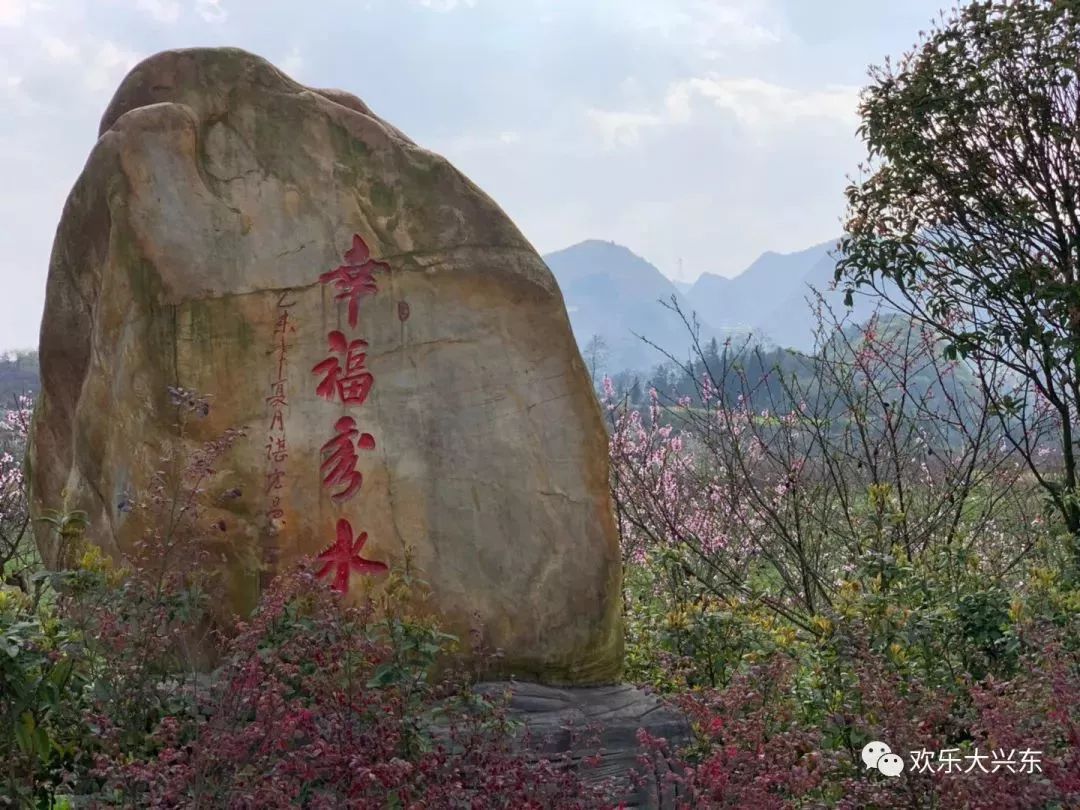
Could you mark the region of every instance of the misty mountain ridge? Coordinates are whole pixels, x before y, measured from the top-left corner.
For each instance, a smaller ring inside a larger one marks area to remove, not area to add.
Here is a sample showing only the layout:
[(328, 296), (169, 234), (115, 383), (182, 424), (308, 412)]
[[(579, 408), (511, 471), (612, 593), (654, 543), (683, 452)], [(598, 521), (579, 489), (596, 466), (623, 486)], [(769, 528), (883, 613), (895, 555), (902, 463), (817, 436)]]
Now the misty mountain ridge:
[[(671, 281), (656, 267), (624, 246), (608, 241), (588, 240), (543, 256), (561, 286), (576, 339), (583, 350), (594, 335), (600, 335), (608, 346), (607, 370), (648, 369), (665, 358), (634, 335), (641, 335), (677, 357), (685, 357), (690, 343), (687, 331), (679, 316), (659, 302), (675, 302), (688, 317), (694, 312), (700, 324), (702, 341), (752, 336), (756, 342), (809, 352), (813, 348), (816, 319), (810, 302), (811, 288), (820, 292), (839, 317), (846, 313), (842, 290), (832, 290), (835, 260), (832, 256), (837, 240), (828, 241), (794, 253), (766, 252), (734, 278), (705, 272), (692, 284)], [(873, 310), (873, 301), (858, 296), (850, 317), (857, 322), (867, 319)]]
[[(644, 343), (637, 335), (641, 335), (677, 357), (685, 357), (689, 344), (687, 329), (679, 315), (661, 303), (674, 301), (688, 317), (697, 308), (656, 267), (623, 246), (599, 240), (588, 240), (543, 257), (560, 285), (576, 339), (583, 350), (594, 335), (601, 335), (607, 346), (606, 367), (613, 370), (645, 368), (663, 360), (661, 353)], [(701, 329), (705, 340), (722, 333), (715, 328), (707, 327)]]

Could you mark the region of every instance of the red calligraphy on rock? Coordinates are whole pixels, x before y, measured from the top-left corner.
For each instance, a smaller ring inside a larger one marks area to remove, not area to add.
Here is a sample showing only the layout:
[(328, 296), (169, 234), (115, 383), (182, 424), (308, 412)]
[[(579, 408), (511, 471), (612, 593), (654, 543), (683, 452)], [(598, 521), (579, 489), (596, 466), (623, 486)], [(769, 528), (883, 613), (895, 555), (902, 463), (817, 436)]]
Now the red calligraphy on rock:
[[(267, 459), (270, 465), (265, 477), (265, 494), (271, 497), (267, 516), (271, 523), (272, 534), (279, 529), (273, 522), (283, 520), (284, 512), (281, 508), (281, 495), (277, 493), (285, 489), (285, 470), (283, 465), (288, 456), (285, 434), (284, 411), (289, 405), (285, 371), (288, 357), (288, 336), (297, 332), (294, 321), (289, 311), (296, 304), (295, 300), (289, 301), (287, 292), (282, 292), (277, 301), (277, 315), (274, 326), (276, 367), (276, 376), (270, 386), (270, 394), (265, 400), (271, 411), (271, 418), (267, 433)], [(271, 541), (263, 551), (272, 567), (277, 555), (276, 545)]]
[(367, 541), (368, 536), (366, 532), (362, 532), (354, 539), (351, 524), (345, 519), (339, 519), (337, 523), (337, 535), (335, 544), (318, 555), (317, 560), (322, 563), (317, 573), (318, 578), (332, 578), (331, 587), (340, 594), (347, 591), (350, 579), (352, 573), (365, 574), (384, 574), (388, 569), (387, 564), (363, 558), (360, 553)]
[(288, 457), (287, 445), (283, 436), (278, 438), (270, 437), (266, 445), (266, 456), (267, 460), (277, 463), (283, 463)]
[(377, 290), (373, 273), (377, 270), (390, 270), (387, 263), (371, 259), (369, 248), (359, 235), (353, 235), (353, 246), (345, 254), (345, 263), (335, 269), (321, 274), (319, 280), (325, 284), (334, 283), (339, 291), (334, 300), (345, 300), (349, 301), (348, 320), (350, 326), (355, 327), (358, 321), (359, 301), (364, 295), (374, 295)]
[(335, 330), (328, 334), (328, 342), (330, 350), (344, 357), (344, 366), (338, 357), (330, 356), (313, 367), (312, 373), (324, 377), (315, 390), (318, 396), (332, 401), (336, 394), (342, 403), (360, 405), (364, 403), (374, 383), (374, 377), (365, 367), (367, 354), (364, 350), (368, 345), (367, 341), (360, 339), (348, 341), (342, 332)]
[[(327, 336), (330, 355), (312, 367), (312, 373), (319, 378), (315, 394), (329, 401), (339, 400), (342, 404), (359, 406), (364, 404), (374, 384), (374, 376), (366, 367), (368, 341), (334, 329)], [(364, 478), (357, 468), (360, 450), (375, 450), (376, 443), (373, 434), (359, 431), (352, 416), (342, 416), (334, 423), (334, 435), (321, 448), (320, 474), (323, 488), (329, 491), (331, 499), (338, 504), (359, 492)], [(318, 276), (321, 283), (336, 286), (335, 301), (348, 301), (348, 324), (355, 330), (358, 322), (360, 299), (377, 293), (374, 271), (389, 270), (389, 264), (372, 259), (368, 246), (359, 235), (354, 235), (351, 248), (344, 254), (345, 264)], [(330, 579), (334, 591), (347, 592), (352, 573), (369, 574), (385, 573), (388, 569), (385, 563), (365, 559), (360, 553), (369, 536), (363, 531), (354, 539), (351, 524), (344, 518), (337, 520), (337, 541), (320, 554), (318, 576)]]
[(376, 447), (374, 437), (369, 433), (360, 433), (356, 427), (354, 419), (346, 416), (339, 419), (335, 424), (336, 436), (322, 446), (321, 451), (324, 458), (320, 470), (323, 475), (323, 486), (329, 489), (340, 488), (330, 496), (336, 502), (340, 502), (352, 496), (362, 486), (362, 474), (355, 469), (358, 460), (357, 449), (372, 450)]
[(279, 468), (275, 468), (265, 475), (266, 483), (265, 494), (269, 494), (274, 490), (279, 490), (283, 488), (285, 471)]

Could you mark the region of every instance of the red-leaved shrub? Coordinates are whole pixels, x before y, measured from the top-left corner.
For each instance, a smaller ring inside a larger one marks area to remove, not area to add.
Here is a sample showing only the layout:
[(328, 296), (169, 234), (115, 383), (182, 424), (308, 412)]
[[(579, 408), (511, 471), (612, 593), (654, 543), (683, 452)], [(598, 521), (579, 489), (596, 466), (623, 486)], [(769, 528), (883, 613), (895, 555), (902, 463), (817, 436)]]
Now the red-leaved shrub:
[(455, 807), (580, 808), (605, 806), (603, 790), (586, 786), (567, 763), (529, 757), (501, 706), (474, 695), (465, 679), (446, 674), (432, 678), (432, 665), (446, 638), (433, 628), (405, 617), (375, 614), (370, 607), (349, 607), (305, 569), (278, 577), (253, 616), (227, 644), (224, 662), (209, 682), (189, 695), (196, 712), (162, 717), (153, 734), (156, 754), (132, 761), (123, 751), (99, 757), (97, 772), (112, 800), (149, 807), (314, 808)]

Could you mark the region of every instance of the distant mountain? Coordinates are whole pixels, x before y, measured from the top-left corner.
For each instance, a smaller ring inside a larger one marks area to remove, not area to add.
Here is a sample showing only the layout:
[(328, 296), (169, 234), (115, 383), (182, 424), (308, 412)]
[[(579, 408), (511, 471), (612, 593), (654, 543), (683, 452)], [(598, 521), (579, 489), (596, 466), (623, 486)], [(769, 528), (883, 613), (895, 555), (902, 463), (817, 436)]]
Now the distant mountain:
[[(635, 336), (641, 335), (678, 357), (685, 357), (690, 344), (686, 328), (678, 316), (660, 303), (674, 301), (689, 315), (695, 308), (677, 287), (654, 266), (625, 247), (601, 240), (588, 240), (543, 257), (562, 288), (575, 337), (583, 350), (594, 335), (600, 335), (609, 349), (605, 368), (612, 370), (649, 368), (664, 359), (661, 354)], [(703, 326), (702, 335), (705, 340), (720, 332), (710, 326)]]
[(640, 333), (677, 356), (684, 357), (690, 343), (683, 323), (657, 302), (675, 299), (684, 312), (697, 314), (703, 339), (751, 335), (760, 342), (807, 352), (814, 346), (816, 322), (811, 290), (819, 291), (836, 315), (861, 324), (873, 312), (873, 299), (858, 295), (850, 313), (843, 304), (843, 290), (833, 290), (835, 239), (794, 253), (765, 252), (741, 273), (731, 278), (705, 272), (691, 285), (669, 280), (656, 267), (624, 247), (611, 242), (589, 240), (544, 257), (563, 289), (575, 335), (583, 349), (594, 335), (600, 335), (609, 348), (606, 370), (649, 369), (661, 359), (658, 353), (633, 336)]
[(806, 351), (813, 349), (817, 321), (813, 305), (813, 291), (821, 292), (824, 302), (838, 318), (846, 318), (853, 323), (862, 323), (872, 314), (876, 302), (869, 296), (857, 293), (850, 311), (844, 306), (844, 291), (833, 289), (836, 260), (833, 255), (838, 240), (831, 240), (797, 252), (786, 254), (766, 252), (736, 277), (727, 278), (705, 272), (686, 295), (701, 317), (716, 326), (731, 328), (743, 328), (778, 346)]
[(844, 306), (844, 293), (842, 289), (833, 289), (836, 258), (825, 254), (817, 260), (788, 296), (780, 301), (765, 315), (759, 319), (756, 331), (765, 334), (777, 345), (805, 350), (812, 350), (817, 320), (812, 302), (811, 288), (821, 293), (824, 304), (829, 307), (837, 318), (846, 318), (849, 323), (861, 324), (871, 317), (877, 303), (875, 298), (864, 293), (856, 293), (851, 310)]
[(810, 291), (808, 285), (824, 291), (831, 282), (833, 262), (828, 255), (836, 241), (829, 241), (795, 253), (783, 254), (770, 251), (763, 254), (741, 273), (731, 279), (706, 272), (697, 281), (688, 294), (700, 316), (710, 323), (749, 330), (780, 345), (804, 349), (811, 348), (813, 320), (812, 312), (805, 300)]

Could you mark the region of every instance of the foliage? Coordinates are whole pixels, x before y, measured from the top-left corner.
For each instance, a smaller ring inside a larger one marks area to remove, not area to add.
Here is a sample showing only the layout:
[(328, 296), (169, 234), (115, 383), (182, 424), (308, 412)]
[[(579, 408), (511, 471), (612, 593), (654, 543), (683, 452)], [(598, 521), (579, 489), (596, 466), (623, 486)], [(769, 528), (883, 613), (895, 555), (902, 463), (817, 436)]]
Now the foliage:
[[(685, 807), (822, 807), (996, 808), (1006, 806), (1025, 808), (1071, 807), (1080, 799), (1080, 767), (1077, 656), (1032, 626), (1031, 646), (1016, 674), (1009, 681), (990, 678), (952, 690), (936, 688), (869, 650), (864, 628), (857, 625), (829, 641), (809, 648), (774, 653), (748, 668), (723, 689), (694, 691), (679, 700), (694, 722), (698, 740), (696, 755), (675, 767)], [(892, 780), (867, 770), (860, 760), (861, 747), (872, 740), (885, 740), (907, 760), (907, 773)], [(950, 750), (964, 768), (912, 773), (910, 752)], [(1040, 770), (1030, 774), (993, 766), (993, 761), (1026, 750), (1039, 751)]]
[(67, 709), (76, 702), (85, 682), (85, 663), (77, 638), (68, 627), (54, 617), (33, 612), (30, 597), (16, 589), (3, 586), (0, 590), (0, 694), (5, 698), (0, 703), (0, 759), (4, 764), (0, 782), (10, 800), (30, 806), (45, 800), (66, 782), (66, 767), (77, 754), (80, 741), (67, 721)]
[[(323, 807), (448, 806), (491, 807), (599, 807), (608, 802), (606, 781), (586, 785), (566, 758), (534, 758), (499, 697), (482, 697), (464, 674), (447, 668), (443, 659), (456, 641), (417, 611), (424, 586), (409, 569), (391, 574), (376, 603), (349, 606), (305, 565), (275, 578), (247, 622), (220, 615), (221, 586), (208, 562), (223, 529), (206, 508), (219, 495), (209, 491), (219, 465), (241, 433), (229, 431), (189, 452), (167, 454), (144, 492), (131, 494), (123, 510), (146, 526), (145, 536), (129, 551), (113, 559), (85, 539), (86, 514), (47, 512), (42, 518), (54, 534), (56, 568), (30, 574), (31, 589), (0, 589), (0, 679), (4, 797), (17, 806), (58, 806), (69, 799), (92, 800), (95, 806)], [(182, 434), (187, 420), (209, 413), (208, 399), (177, 389), (172, 392)], [(15, 489), (12, 502), (25, 515), (24, 490)]]
[[(0, 759), (4, 764), (0, 780), (9, 801), (30, 805), (43, 803), (69, 780), (69, 766), (78, 756), (81, 739), (68, 721), (70, 708), (78, 702), (87, 677), (85, 651), (76, 632), (57, 616), (51, 601), (42, 599), (47, 592), (49, 576), (40, 569), (40, 560), (32, 543), (22, 464), (32, 414), (32, 400), (20, 394), (0, 421), (0, 570), (4, 576), (0, 586), (0, 711)], [(78, 517), (61, 519), (63, 525), (78, 530)]]
[(20, 395), (13, 400), (13, 407), (5, 411), (0, 419), (0, 572), (4, 581), (29, 593), (32, 589), (30, 578), (37, 564), (37, 556), (29, 540), (29, 515), (26, 502), (22, 464), (32, 413), (32, 401), (28, 396)]
[[(1074, 570), (1080, 565), (1080, 505), (1075, 433), (1080, 415), (1080, 275), (1080, 149), (1076, 137), (1080, 107), (1077, 43), (1080, 39), (1080, 6), (1073, 0), (981, 0), (965, 5), (932, 29), (899, 63), (873, 69), (861, 102), (861, 134), (870, 152), (870, 164), (848, 189), (848, 212), (837, 275), (852, 290), (862, 286), (876, 290), (902, 311), (941, 334), (951, 355), (975, 360), (981, 386), (997, 414), (1021, 427), (1006, 433), (1056, 509), (1069, 534)], [(1049, 471), (1038, 463), (1041, 443), (1050, 434), (1063, 463)]]
[[(947, 564), (956, 572), (964, 555), (979, 557), (988, 575), (1001, 578), (1031, 553), (1044, 517), (1019, 461), (977, 392), (956, 383), (957, 363), (940, 359), (935, 341), (913, 326), (885, 331), (873, 320), (857, 337), (839, 328), (811, 361), (812, 376), (792, 379), (777, 371), (775, 383), (797, 407), (784, 411), (749, 409), (753, 384), (725, 351), (696, 378), (701, 405), (693, 408), (688, 400), (666, 401), (654, 390), (647, 414), (626, 406), (608, 387), (614, 496), (626, 560), (641, 563), (647, 556), (670, 594), (686, 586), (724, 601), (736, 597), (761, 603), (805, 632), (813, 632), (813, 617), (833, 607), (842, 574), (852, 566), (873, 564), (884, 578), (895, 560), (910, 563), (948, 548)], [(734, 377), (746, 393), (729, 395)]]
[[(196, 715), (164, 714), (151, 735), (157, 754), (131, 761), (123, 749), (99, 760), (97, 771), (117, 801), (152, 806), (304, 807), (599, 807), (603, 794), (585, 788), (572, 771), (546, 760), (529, 761), (515, 745), (512, 728), (498, 706), (472, 694), (467, 682), (450, 677), (428, 678), (449, 639), (429, 624), (407, 615), (364, 607), (346, 607), (307, 570), (278, 577), (254, 616), (228, 644), (225, 661), (197, 702)], [(396, 586), (411, 589), (418, 585), (405, 575)]]
[[(876, 318), (859, 330), (834, 322), (804, 372), (793, 379), (777, 368), (772, 386), (797, 406), (786, 410), (751, 410), (750, 381), (730, 354), (683, 365), (685, 375), (696, 380), (697, 402), (651, 390), (646, 412), (633, 408), (607, 384), (613, 488), (625, 565), (628, 667), (630, 675), (670, 694), (695, 720), (698, 742), (669, 768), (692, 806), (994, 807), (995, 791), (1008, 791), (1024, 807), (1069, 806), (1077, 801), (1080, 668), (1076, 591), (1065, 576), (1054, 522), (1017, 451), (978, 388), (965, 384), (965, 362), (943, 357), (934, 333), (903, 320)], [(864, 772), (858, 753), (870, 739), (888, 740), (908, 758), (913, 749), (1028, 747), (1044, 752), (1043, 774), (907, 774), (899, 781)], [(652, 756), (673, 758), (657, 741)]]
[[(695, 407), (700, 404), (697, 382), (706, 367), (719, 368), (722, 354), (727, 355), (730, 363), (738, 365), (746, 378), (761, 383), (752, 387), (752, 401), (747, 405), (756, 410), (773, 406), (783, 398), (783, 391), (776, 383), (778, 370), (791, 378), (804, 374), (808, 367), (806, 354), (790, 349), (770, 347), (746, 339), (742, 344), (731, 341), (721, 344), (714, 337), (700, 348), (699, 356), (687, 358), (666, 357), (646, 375), (628, 370), (610, 374), (611, 387), (632, 406), (639, 409), (648, 407), (648, 391), (657, 390), (674, 400), (688, 399)], [(731, 387), (722, 393), (733, 398), (741, 393), (739, 381), (733, 376), (727, 380)], [(588, 368), (592, 371), (590, 343), (583, 352)], [(682, 315), (674, 304), (664, 306)], [(602, 395), (602, 379), (597, 379), (598, 386)]]

